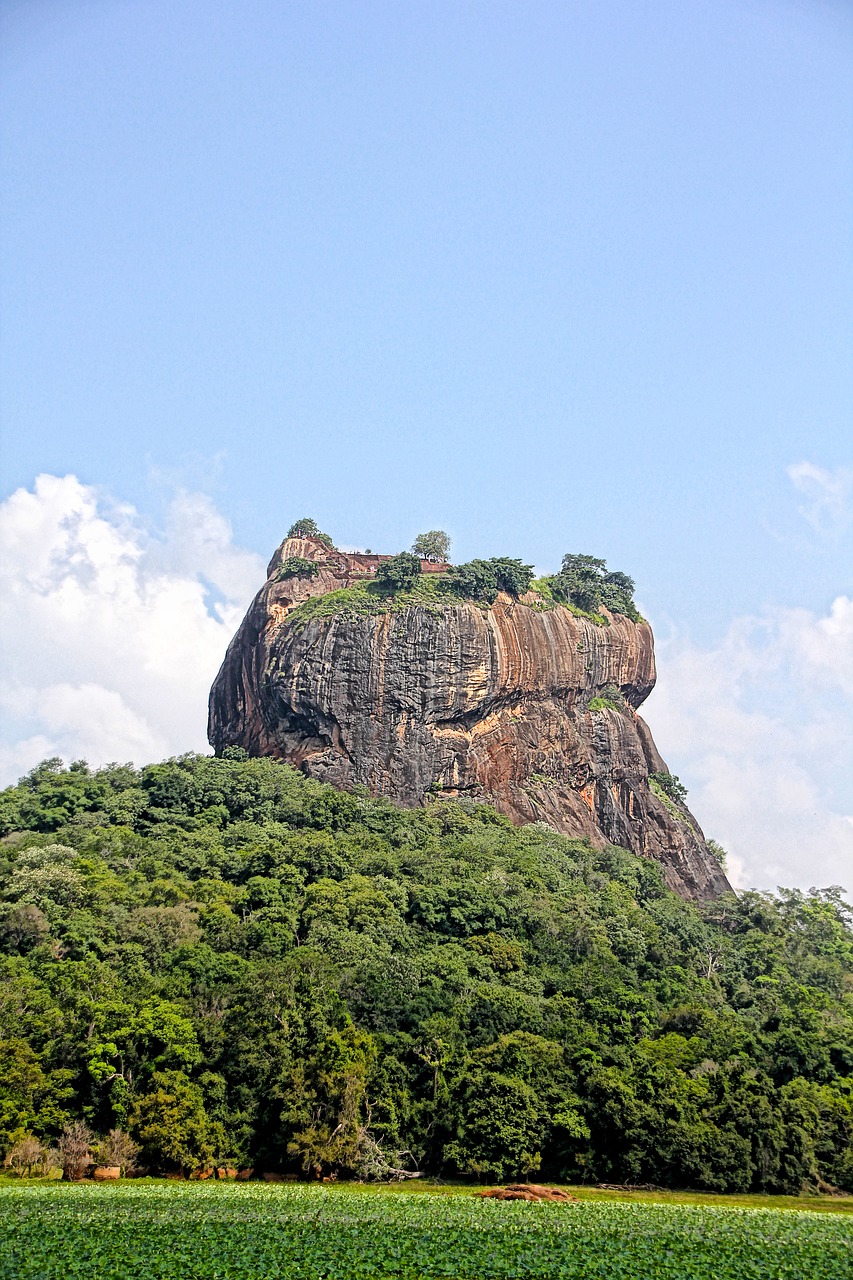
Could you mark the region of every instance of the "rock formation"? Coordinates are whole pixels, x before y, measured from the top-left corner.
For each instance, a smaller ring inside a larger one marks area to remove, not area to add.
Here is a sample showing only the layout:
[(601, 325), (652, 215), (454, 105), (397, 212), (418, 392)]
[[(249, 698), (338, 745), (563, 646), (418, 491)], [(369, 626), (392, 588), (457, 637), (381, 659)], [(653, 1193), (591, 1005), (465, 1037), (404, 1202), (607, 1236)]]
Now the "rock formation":
[[(380, 557), (347, 555), (311, 538), (289, 538), (281, 546), (268, 566), (268, 577), (230, 645), (210, 695), (209, 740), (218, 753), (229, 746), (286, 760), (312, 777), (344, 789), (360, 784), (407, 807), (428, 803), (439, 797), (469, 797), (490, 803), (517, 823), (542, 821), (567, 834), (619, 845), (660, 862), (668, 885), (685, 897), (712, 898), (730, 887), (692, 815), (648, 778), (669, 772), (637, 710), (655, 684), (653, 637), (648, 623), (609, 613), (604, 626), (532, 593), (516, 599), (502, 593), (489, 608), (466, 602), (399, 605), (378, 597), (332, 597), (328, 594), (373, 578)], [(616, 706), (601, 705), (602, 694), (615, 688), (623, 695)], [(293, 558), (314, 563), (314, 572), (293, 572)], [(322, 609), (304, 602), (323, 595)], [(426, 574), (443, 568), (423, 562)]]

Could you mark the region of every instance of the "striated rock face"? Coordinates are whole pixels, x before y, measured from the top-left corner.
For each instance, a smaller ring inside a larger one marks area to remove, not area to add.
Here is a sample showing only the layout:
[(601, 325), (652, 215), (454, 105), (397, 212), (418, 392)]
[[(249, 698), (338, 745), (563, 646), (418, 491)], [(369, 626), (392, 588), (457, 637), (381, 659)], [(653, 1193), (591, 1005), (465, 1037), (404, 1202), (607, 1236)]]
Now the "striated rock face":
[[(230, 745), (287, 760), (314, 778), (345, 789), (360, 784), (403, 805), (417, 806), (441, 796), (466, 796), (489, 802), (517, 823), (543, 821), (567, 834), (617, 844), (661, 863), (668, 885), (686, 897), (712, 898), (730, 888), (692, 815), (652, 789), (648, 774), (668, 771), (637, 709), (655, 685), (653, 637), (649, 624), (613, 614), (605, 627), (529, 595), (518, 601), (502, 594), (488, 610), (474, 604), (389, 606), (372, 613), (326, 608), (314, 616), (300, 616), (298, 604), (373, 576), (378, 558), (333, 552), (312, 539), (287, 539), (272, 559), (265, 582), (230, 646), (210, 694), (209, 739), (217, 753)], [(281, 565), (292, 556), (317, 562), (317, 576), (280, 577)], [(625, 708), (589, 709), (607, 686), (619, 687)]]

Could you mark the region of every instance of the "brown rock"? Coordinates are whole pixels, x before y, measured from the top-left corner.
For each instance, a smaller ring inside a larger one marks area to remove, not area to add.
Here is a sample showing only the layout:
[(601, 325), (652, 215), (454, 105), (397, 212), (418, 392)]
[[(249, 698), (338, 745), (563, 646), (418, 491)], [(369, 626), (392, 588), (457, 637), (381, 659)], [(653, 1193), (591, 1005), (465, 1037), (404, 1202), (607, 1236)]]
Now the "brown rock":
[(117, 1166), (99, 1166), (94, 1168), (94, 1180), (99, 1181), (118, 1180), (121, 1175), (121, 1169)]
[(560, 1188), (534, 1184), (511, 1184), (505, 1187), (489, 1189), (478, 1193), (482, 1198), (493, 1198), (501, 1200), (521, 1200), (529, 1202), (541, 1202), (578, 1203), (577, 1198)]
[(251, 1168), (239, 1170), (236, 1174), (236, 1179), (239, 1181), (248, 1181), (253, 1177), (255, 1169)]
[[(712, 898), (730, 888), (690, 811), (661, 800), (649, 786), (649, 773), (668, 771), (638, 710), (655, 684), (654, 644), (650, 625), (613, 614), (602, 627), (560, 606), (544, 609), (533, 595), (517, 600), (502, 594), (489, 609), (462, 603), (435, 610), (419, 606), (368, 614), (343, 611), (305, 621), (289, 616), (300, 602), (370, 577), (379, 558), (336, 553), (311, 539), (286, 539), (270, 562), (267, 579), (231, 643), (210, 696), (209, 739), (217, 752), (230, 745), (288, 761), (310, 776), (347, 790), (359, 784), (404, 806), (424, 805), (440, 797), (470, 797), (488, 802), (518, 823), (539, 821), (599, 846), (609, 842), (660, 862), (668, 885), (685, 897)], [(317, 576), (278, 579), (281, 562), (292, 555), (317, 561)], [(608, 686), (619, 687), (625, 708), (590, 711), (588, 704)]]

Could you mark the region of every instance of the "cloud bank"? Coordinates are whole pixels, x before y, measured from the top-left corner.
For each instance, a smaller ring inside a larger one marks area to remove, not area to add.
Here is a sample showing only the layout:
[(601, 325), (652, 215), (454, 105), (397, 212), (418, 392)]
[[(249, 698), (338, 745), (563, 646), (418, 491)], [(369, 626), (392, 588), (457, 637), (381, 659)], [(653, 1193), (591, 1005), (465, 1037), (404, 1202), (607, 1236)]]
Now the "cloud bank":
[[(188, 750), (206, 751), (206, 709), (208, 689), (250, 599), (265, 578), (262, 559), (234, 545), (231, 528), (206, 496), (180, 491), (171, 504), (163, 530), (148, 531), (132, 508), (115, 503), (73, 476), (42, 475), (32, 491), (18, 490), (0, 506), (0, 626), (2, 633), (0, 784), (7, 785), (47, 756), (87, 759), (94, 766), (114, 760), (143, 763)], [(853, 600), (841, 595), (825, 616), (791, 609), (734, 621), (718, 647), (700, 650), (679, 633), (658, 639), (659, 683), (645, 711), (669, 766), (690, 786), (690, 804), (705, 829), (729, 850), (734, 883), (764, 887), (840, 883), (853, 891)], [(828, 472), (831, 514), (843, 517), (845, 497)]]
[(689, 802), (708, 835), (715, 837), (730, 852), (730, 877), (735, 885), (765, 888), (840, 884), (853, 891), (853, 600), (840, 595), (824, 617), (804, 610), (779, 610), (760, 617), (735, 619), (718, 647), (700, 650), (678, 634), (657, 641), (659, 683), (644, 712), (672, 769), (690, 786)]
[(18, 490), (0, 506), (0, 631), (2, 642), (0, 781), (5, 786), (46, 756), (87, 759), (94, 765), (112, 760), (144, 762), (192, 749), (206, 750), (206, 704), (209, 687), (250, 598), (265, 578), (261, 558), (235, 547), (229, 526), (206, 496), (179, 492), (171, 504), (165, 531), (154, 537), (142, 526), (132, 508), (111, 503), (73, 476), (41, 475), (32, 491)]

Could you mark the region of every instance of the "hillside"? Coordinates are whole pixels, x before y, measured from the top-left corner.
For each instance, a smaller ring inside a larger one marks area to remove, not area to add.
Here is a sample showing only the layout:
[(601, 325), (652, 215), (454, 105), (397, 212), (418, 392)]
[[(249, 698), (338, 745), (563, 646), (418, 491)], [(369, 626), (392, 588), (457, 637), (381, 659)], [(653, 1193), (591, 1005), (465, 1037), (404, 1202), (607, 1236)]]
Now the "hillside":
[(607, 844), (597, 849), (541, 823), (518, 827), (487, 806), (441, 799), (416, 810), (323, 785), (276, 761), (231, 750), (228, 758), (187, 757), (135, 770), (47, 762), (0, 796), (2, 831), (0, 1144), (7, 1153), (28, 1134), (51, 1143), (68, 1120), (81, 1119), (95, 1130), (130, 1129), (150, 1170), (190, 1172), (213, 1162), (309, 1176), (386, 1176), (391, 1168), (492, 1179), (519, 1176), (779, 1192), (853, 1185), (853, 937), (850, 913), (836, 893), (726, 896), (700, 905), (667, 890), (658, 864)]
[[(531, 583), (532, 572), (516, 560), (476, 561), (459, 568), (413, 559), (410, 579), (396, 584), (381, 580), (391, 558), (340, 553), (323, 538), (296, 536), (287, 537), (269, 563), (267, 578), (233, 639), (210, 695), (209, 740), (218, 754), (230, 746), (288, 761), (309, 776), (347, 790), (360, 785), (403, 806), (423, 805), (438, 796), (486, 801), (517, 823), (540, 821), (600, 847), (610, 842), (660, 862), (668, 886), (688, 898), (712, 898), (728, 891), (728, 883), (681, 791), (665, 787), (671, 775), (637, 709), (655, 686), (653, 631), (633, 607), (631, 580), (621, 573), (604, 575), (603, 562), (578, 556), (582, 608), (551, 588), (559, 579)], [(491, 591), (481, 589), (492, 565), (495, 575)]]

